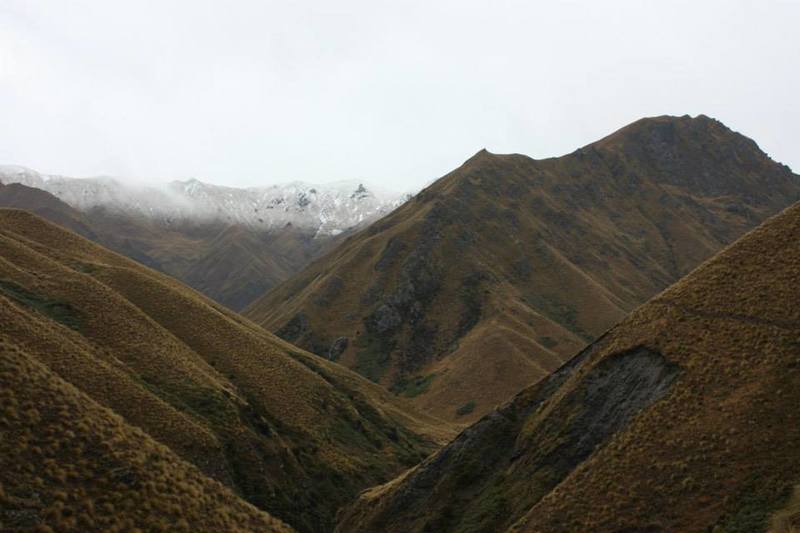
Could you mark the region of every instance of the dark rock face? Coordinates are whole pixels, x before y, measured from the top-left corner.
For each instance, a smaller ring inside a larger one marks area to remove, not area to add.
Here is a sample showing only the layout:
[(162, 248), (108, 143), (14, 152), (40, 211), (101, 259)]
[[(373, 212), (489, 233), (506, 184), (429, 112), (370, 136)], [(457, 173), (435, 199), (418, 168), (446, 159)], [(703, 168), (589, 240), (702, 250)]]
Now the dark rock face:
[(349, 341), (347, 337), (338, 337), (333, 343), (330, 348), (328, 352), (328, 359), (332, 361), (336, 361), (347, 348)]
[(406, 245), (402, 242), (394, 238), (393, 238), (388, 241), (380, 258), (375, 265), (375, 270), (380, 271), (384, 271), (394, 264), (395, 261), (406, 248)]
[(473, 272), (466, 277), (463, 281), (460, 297), (462, 301), (463, 309), (459, 324), (453, 342), (455, 342), (466, 334), (479, 322), (482, 312), (482, 297), (481, 292), (482, 284), (491, 279), (490, 273), (482, 272)]
[[(444, 211), (435, 207), (428, 213), (420, 235), (419, 245), (407, 255), (400, 269), (399, 280), (395, 289), (383, 297), (378, 308), (363, 320), (367, 332), (378, 335), (392, 335), (404, 325), (408, 325), (412, 328), (411, 337), (417, 324), (440, 287), (441, 281), (441, 270), (433, 254), (433, 250), (443, 224), (448, 224), (444, 216)], [(385, 270), (405, 249), (405, 245), (396, 243), (390, 239), (375, 270)]]
[[(509, 404), (490, 413), (464, 431), (451, 443), (424, 462), (395, 489), (385, 508), (370, 525), (370, 531), (396, 528), (398, 524), (420, 515), (434, 516), (424, 524), (409, 525), (409, 530), (460, 531), (464, 530), (503, 531), (520, 517), (514, 513), (527, 510), (571, 473), (599, 447), (604, 445), (616, 433), (626, 428), (636, 415), (666, 395), (682, 370), (654, 350), (644, 347), (610, 355), (590, 368), (577, 387), (564, 398), (554, 399), (552, 395), (562, 387), (578, 368), (591, 365), (591, 357), (602, 349), (604, 343), (600, 340), (583, 351), (543, 382), (520, 394)], [(452, 512), (447, 502), (457, 501), (462, 496), (472, 501), (464, 513)], [(508, 497), (502, 491), (516, 491), (516, 480), (527, 488)], [(537, 410), (547, 403), (547, 414), (536, 420)], [(522, 502), (516, 510), (504, 506), (512, 499)], [(535, 428), (522, 437), (524, 427), (534, 422)], [(497, 483), (498, 478), (504, 481), (501, 489)]]
[(321, 307), (329, 307), (336, 299), (344, 287), (344, 283), (340, 277), (333, 276), (324, 287), (320, 294), (314, 298), (314, 303)]
[(557, 420), (552, 429), (568, 437), (564, 444), (540, 459), (543, 464), (556, 465), (558, 470), (569, 472), (589, 456), (595, 449), (628, 424), (634, 416), (665, 395), (670, 386), (679, 374), (679, 367), (667, 361), (658, 353), (645, 347), (640, 347), (633, 350), (612, 355), (591, 369), (583, 381), (582, 386), (570, 395), (566, 402), (579, 406), (578, 413), (564, 429)]

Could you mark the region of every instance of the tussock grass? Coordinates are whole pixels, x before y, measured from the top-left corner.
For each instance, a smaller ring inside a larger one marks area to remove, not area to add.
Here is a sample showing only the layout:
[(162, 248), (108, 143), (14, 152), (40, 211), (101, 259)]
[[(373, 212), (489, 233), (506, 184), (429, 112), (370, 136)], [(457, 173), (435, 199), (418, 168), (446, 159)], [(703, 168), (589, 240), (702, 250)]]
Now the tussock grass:
[(132, 426), (54, 374), (27, 352), (20, 349), (3, 334), (0, 338), (0, 426), (4, 437), (0, 442), (0, 525), (10, 529), (48, 531), (189, 531), (206, 530), (229, 531), (290, 531), (288, 527), (242, 500), (228, 488), (209, 478), (138, 428)]
[[(800, 207), (799, 203), (760, 226), (641, 307), (546, 380), (521, 392), (510, 402), (465, 430), (457, 439), (403, 477), (361, 496), (358, 502), (342, 513), (341, 531), (422, 531), (433, 528), (439, 531), (766, 531), (793, 531), (798, 522), (797, 485), (800, 480), (800, 330)], [(628, 408), (632, 394), (615, 397), (615, 393), (667, 370), (676, 376), (658, 399), (634, 412), (632, 417), (597, 443), (590, 440)], [(619, 365), (629, 353), (652, 354), (623, 371)], [(607, 411), (599, 400), (612, 401), (616, 408)]]
[[(407, 379), (436, 373), (439, 377), (412, 400), (416, 406), (445, 419), (473, 422), (527, 386), (547, 376), (565, 360), (640, 305), (768, 217), (800, 199), (800, 180), (785, 167), (771, 160), (753, 142), (706, 117), (657, 117), (641, 120), (607, 138), (562, 157), (537, 161), (521, 155), (498, 155), (481, 151), (385, 218), (352, 237), (246, 309), (245, 314), (271, 331), (280, 331), (297, 316), (306, 317), (303, 334), (287, 340), (325, 356), (336, 339), (346, 337), (349, 343), (339, 362), (395, 390)], [(457, 409), (472, 399), (474, 412), (459, 418)]]
[[(249, 502), (305, 532), (330, 530), (336, 510), (363, 489), (385, 480), (419, 461), (452, 433), (450, 426), (414, 412), (406, 403), (350, 371), (294, 348), (248, 321), (177, 282), (20, 210), (0, 210), (0, 322), (7, 341), (103, 407), (109, 409), (212, 479), (222, 483)], [(54, 301), (80, 318), (80, 328), (73, 328), (46, 306)], [(124, 502), (119, 500), (106, 512), (115, 514)], [(77, 439), (92, 427), (72, 429)], [(53, 479), (66, 484), (69, 471)], [(68, 496), (74, 490), (64, 484)]]

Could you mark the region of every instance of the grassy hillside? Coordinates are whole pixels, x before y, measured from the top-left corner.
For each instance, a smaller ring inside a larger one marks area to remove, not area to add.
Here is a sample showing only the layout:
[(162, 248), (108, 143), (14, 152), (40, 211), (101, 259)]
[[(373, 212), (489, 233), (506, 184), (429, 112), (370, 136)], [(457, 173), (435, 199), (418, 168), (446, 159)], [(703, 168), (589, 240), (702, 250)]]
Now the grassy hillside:
[(222, 484), (213, 480), (160, 444), (56, 375), (35, 356), (22, 349), (4, 334), (0, 333), (0, 427), (3, 437), (0, 441), (0, 530), (10, 531), (290, 531), (289, 527), (245, 502)]
[(337, 361), (386, 386), (428, 412), (457, 421), (474, 420), (526, 386), (548, 375), (573, 353), (621, 320), (626, 314), (767, 217), (800, 198), (800, 178), (761, 152), (753, 141), (704, 116), (643, 118), (606, 138), (562, 157), (537, 161), (521, 155), (496, 155), (483, 151), (417, 195), (415, 199), (356, 235), (250, 306), (244, 314), (273, 332), (311, 351)]
[[(359, 376), (290, 345), (179, 283), (24, 211), (0, 209), (0, 321), (4, 340), (49, 374), (69, 384), (97, 404), (123, 418), (125, 424), (138, 428), (208, 477), (221, 482), (244, 499), (302, 531), (330, 530), (335, 512), (363, 488), (386, 479), (420, 460), (451, 435), (451, 428), (433, 419), (412, 413), (406, 403)], [(36, 483), (34, 474), (46, 466), (46, 455), (33, 462), (21, 484)], [(78, 439), (94, 439), (91, 428), (72, 429)], [(44, 436), (10, 433), (23, 441)]]
[(341, 518), (340, 531), (553, 531), (763, 531), (769, 526), (784, 532), (798, 522), (797, 491), (800, 480), (800, 363), (800, 239), (800, 203), (763, 224), (636, 311), (545, 380), (521, 392), (512, 401), (481, 419), (435, 455), (391, 482), (366, 492)]

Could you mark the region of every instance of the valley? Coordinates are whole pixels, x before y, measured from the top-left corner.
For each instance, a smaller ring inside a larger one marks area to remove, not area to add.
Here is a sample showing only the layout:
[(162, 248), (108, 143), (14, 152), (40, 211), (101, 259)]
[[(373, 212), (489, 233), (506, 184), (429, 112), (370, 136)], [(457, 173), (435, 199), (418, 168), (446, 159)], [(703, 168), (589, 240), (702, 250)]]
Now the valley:
[(696, 116), (644, 118), (569, 154), (548, 160), (480, 152), (411, 198), (382, 201), (362, 184), (349, 193), (341, 227), (323, 221), (310, 200), (258, 230), (249, 214), (213, 201), (229, 193), (198, 182), (172, 184), (201, 199), (195, 204), (160, 197), (153, 205), (111, 180), (70, 180), (4, 166), (0, 179), (0, 529), (59, 531), (125, 530), (357, 532), (790, 531), (800, 522), (796, 375), (800, 364), (800, 284), (800, 177), (714, 118)]

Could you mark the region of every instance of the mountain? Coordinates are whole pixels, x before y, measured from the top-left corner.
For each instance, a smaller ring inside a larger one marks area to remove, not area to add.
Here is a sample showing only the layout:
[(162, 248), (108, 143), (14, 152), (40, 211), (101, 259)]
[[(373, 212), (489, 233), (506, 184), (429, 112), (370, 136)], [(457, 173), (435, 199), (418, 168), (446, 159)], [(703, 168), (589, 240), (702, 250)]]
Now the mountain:
[(98, 236), (95, 241), (155, 269), (171, 275), (233, 310), (241, 309), (274, 285), (286, 279), (339, 240), (342, 236), (329, 236), (315, 237), (307, 232), (289, 226), (279, 229), (261, 231), (242, 225), (231, 225), (220, 222), (198, 222), (184, 221), (178, 224), (168, 224), (146, 217), (113, 213), (101, 208), (95, 208), (85, 214)]
[(365, 492), (358, 502), (341, 515), (340, 531), (461, 531), (538, 531), (764, 531), (769, 524), (774, 531), (794, 531), (800, 518), (800, 346), (800, 239), (800, 203), (759, 227), (641, 307), (543, 381), (528, 388), (460, 434), (451, 444), (393, 481)]
[(289, 224), (317, 235), (337, 235), (366, 221), (374, 220), (390, 211), (406, 200), (407, 196), (377, 189), (356, 181), (317, 185), (298, 182), (262, 187), (238, 188), (213, 185), (194, 179), (158, 185), (138, 185), (110, 177), (78, 179), (52, 175), (43, 175), (25, 167), (6, 165), (0, 167), (0, 181), (7, 183), (19, 183), (47, 191), (78, 210), (86, 212), (96, 208), (101, 208), (112, 213), (143, 216), (171, 224), (213, 222), (244, 225), (262, 230), (280, 229)]
[(727, 128), (721, 122), (702, 116), (644, 118), (600, 140), (562, 157), (538, 160), (521, 155), (496, 155), (483, 150), (386, 217), (353, 236), (245, 309), (245, 315), (287, 340), (343, 364), (405, 396), (426, 412), (458, 421), (473, 420), (559, 367), (566, 358), (608, 329), (636, 307), (769, 216), (800, 198), (800, 177), (764, 154), (753, 141)]
[(233, 310), (242, 309), (267, 290), (299, 271), (313, 259), (327, 250), (356, 227), (374, 220), (402, 203), (408, 197), (367, 187), (358, 182), (344, 182), (326, 185), (309, 185), (298, 182), (278, 186), (242, 189), (217, 186), (194, 180), (172, 182), (165, 185), (134, 185), (112, 178), (77, 179), (40, 174), (24, 167), (0, 166), (0, 181), (16, 189), (25, 186), (50, 193), (64, 205), (68, 205), (88, 229), (82, 230), (55, 211), (42, 211), (36, 202), (5, 202), (0, 197), (0, 206), (30, 209), (101, 244), (151, 267), (174, 276)]
[[(129, 518), (149, 530), (148, 513), (137, 503), (164, 496), (165, 501), (151, 504), (177, 520), (184, 503), (190, 524), (219, 508), (223, 514), (209, 524), (267, 524), (267, 516), (251, 507), (250, 503), (302, 531), (330, 531), (337, 509), (352, 500), (361, 489), (385, 480), (419, 461), (452, 436), (451, 426), (413, 411), (406, 403), (353, 372), (296, 348), (178, 282), (23, 210), (1, 209), (0, 218), (0, 341), (3, 347), (3, 408), (5, 429), (0, 460), (0, 496), (18, 504), (0, 517), (4, 527), (34, 509), (56, 508), (59, 513), (44, 518), (57, 530), (59, 517), (78, 517), (93, 506), (99, 525)], [(91, 475), (102, 481), (87, 490), (79, 481)], [(210, 498), (215, 503), (205, 511), (200, 504)], [(116, 492), (103, 497), (105, 487)], [(124, 511), (115, 519), (117, 506)]]

